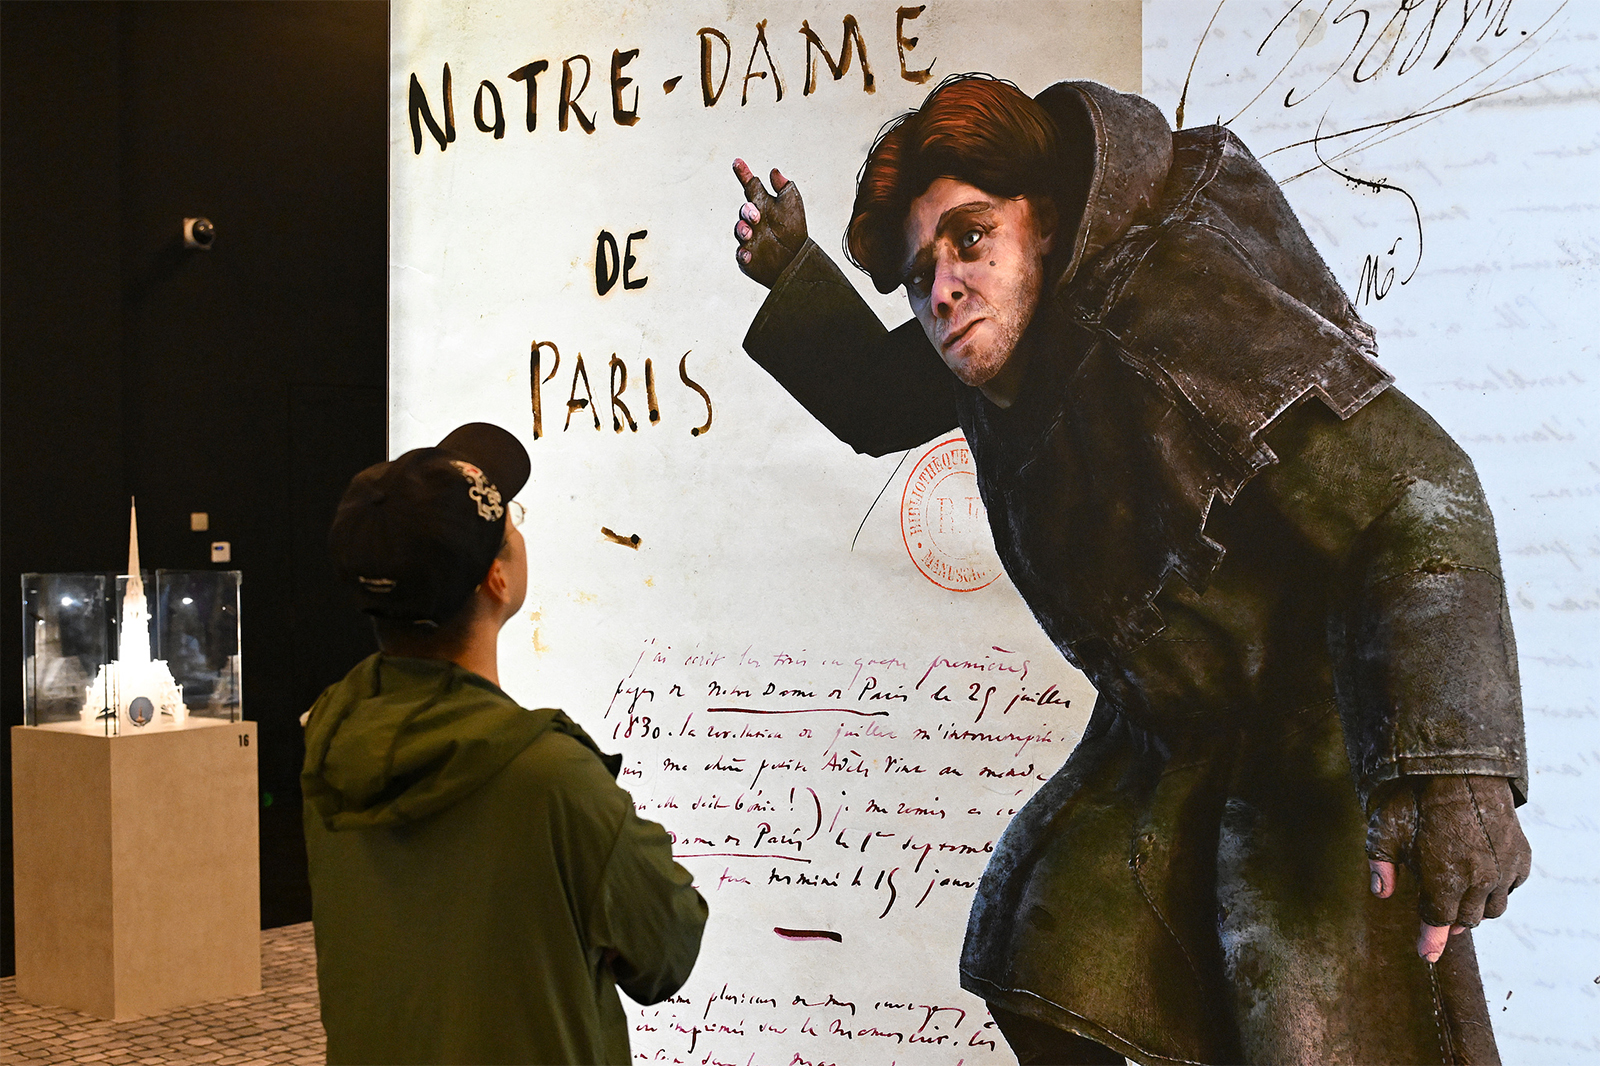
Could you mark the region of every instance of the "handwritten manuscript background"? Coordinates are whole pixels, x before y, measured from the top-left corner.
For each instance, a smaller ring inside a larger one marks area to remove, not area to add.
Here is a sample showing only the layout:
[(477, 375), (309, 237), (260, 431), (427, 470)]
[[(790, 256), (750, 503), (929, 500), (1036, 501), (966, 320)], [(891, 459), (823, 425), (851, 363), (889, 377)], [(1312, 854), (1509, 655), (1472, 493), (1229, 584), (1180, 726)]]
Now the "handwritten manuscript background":
[[(734, 156), (800, 184), (813, 237), (835, 252), (861, 160), (877, 129), (952, 71), (988, 70), (1035, 93), (1057, 79), (1089, 77), (1145, 94), (1185, 126), (1227, 120), (1277, 178), (1334, 272), (1378, 331), (1384, 365), (1472, 454), (1495, 509), (1517, 631), (1528, 720), (1533, 797), (1523, 811), (1536, 873), (1477, 940), (1502, 1051), (1509, 1061), (1600, 1061), (1600, 859), (1594, 783), (1600, 772), (1600, 713), (1591, 687), (1600, 635), (1600, 459), (1595, 424), (1596, 161), (1600, 154), (1594, 10), (1555, 3), (1379, 4), (1023, 3), (482, 3), (405, 0), (394, 5), (391, 53), (391, 454), (435, 441), (458, 422), (487, 418), (519, 433), (534, 459), (526, 501), (533, 591), (502, 641), (503, 682), (525, 704), (562, 706), (626, 761), (622, 779), (648, 816), (666, 824), (713, 910), (700, 965), (678, 998), (634, 1013), (640, 1060), (731, 1063), (1011, 1061), (979, 1001), (959, 990), (954, 970), (973, 886), (1006, 820), (1072, 750), (1094, 695), (1045, 640), (995, 560), (960, 437), (876, 460), (839, 445), (741, 352), (740, 340), (765, 293), (733, 266)], [(902, 299), (860, 286), (890, 325), (908, 316)]]

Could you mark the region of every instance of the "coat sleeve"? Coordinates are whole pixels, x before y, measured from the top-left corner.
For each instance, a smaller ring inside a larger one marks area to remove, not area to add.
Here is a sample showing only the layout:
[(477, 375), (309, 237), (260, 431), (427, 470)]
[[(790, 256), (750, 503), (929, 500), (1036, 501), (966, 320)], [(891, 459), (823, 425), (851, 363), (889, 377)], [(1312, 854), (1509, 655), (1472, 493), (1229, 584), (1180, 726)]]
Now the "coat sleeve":
[(590, 944), (617, 952), (611, 965), (619, 987), (640, 1004), (655, 1004), (676, 992), (689, 977), (698, 954), (702, 933), (708, 914), (707, 904), (692, 884), (692, 874), (673, 860), (670, 839), (662, 825), (638, 817), (630, 800), (607, 861), (596, 904), (590, 914)]
[(1472, 774), (1508, 777), (1520, 804), (1527, 791), (1525, 744), (1516, 656), (1492, 518), (1471, 462), (1450, 437), (1417, 406), (1391, 388), (1343, 422), (1318, 402), (1302, 402), (1267, 432), (1280, 461), (1261, 476), (1280, 509), (1333, 563), (1334, 584), (1329, 597), (1328, 642), (1346, 745), (1362, 804), (1387, 780), (1411, 775)]
[(955, 379), (937, 355), (914, 319), (891, 331), (885, 327), (827, 255), (809, 238), (795, 259), (780, 276), (744, 338), (744, 349), (824, 426), (859, 452), (881, 455), (914, 447), (956, 427)]

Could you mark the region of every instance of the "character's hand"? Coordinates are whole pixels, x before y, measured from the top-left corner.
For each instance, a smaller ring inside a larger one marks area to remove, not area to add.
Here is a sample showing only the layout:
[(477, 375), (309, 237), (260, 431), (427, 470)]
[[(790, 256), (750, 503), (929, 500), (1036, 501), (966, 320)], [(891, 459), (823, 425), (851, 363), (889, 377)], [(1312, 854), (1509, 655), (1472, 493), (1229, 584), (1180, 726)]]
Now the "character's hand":
[(735, 259), (743, 273), (768, 288), (773, 286), (782, 272), (799, 252), (807, 236), (803, 204), (797, 187), (774, 168), (770, 174), (774, 193), (769, 195), (762, 183), (742, 159), (734, 159), (733, 168), (747, 199), (741, 208), (734, 232), (739, 244)]
[(1368, 822), (1367, 847), (1374, 895), (1387, 899), (1395, 890), (1395, 863), (1405, 863), (1419, 878), (1421, 927), (1417, 954), (1435, 963), (1445, 949), (1448, 936), (1478, 925), (1483, 918), (1496, 918), (1506, 911), (1508, 893), (1526, 880), (1531, 866), (1531, 849), (1518, 823), (1509, 781), (1501, 777), (1444, 775), (1399, 779), (1379, 799)]

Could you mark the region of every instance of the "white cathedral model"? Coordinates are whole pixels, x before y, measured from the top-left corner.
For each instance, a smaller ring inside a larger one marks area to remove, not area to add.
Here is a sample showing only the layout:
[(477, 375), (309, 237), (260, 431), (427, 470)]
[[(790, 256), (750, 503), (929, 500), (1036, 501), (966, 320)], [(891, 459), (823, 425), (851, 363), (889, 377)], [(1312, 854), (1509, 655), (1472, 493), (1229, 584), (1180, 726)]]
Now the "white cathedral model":
[(115, 716), (119, 727), (125, 723), (142, 727), (164, 716), (181, 725), (188, 715), (181, 691), (166, 662), (151, 658), (151, 619), (139, 565), (136, 510), (130, 503), (130, 537), (128, 570), (118, 631), (118, 658), (103, 665), (90, 686), (80, 715), (86, 723)]

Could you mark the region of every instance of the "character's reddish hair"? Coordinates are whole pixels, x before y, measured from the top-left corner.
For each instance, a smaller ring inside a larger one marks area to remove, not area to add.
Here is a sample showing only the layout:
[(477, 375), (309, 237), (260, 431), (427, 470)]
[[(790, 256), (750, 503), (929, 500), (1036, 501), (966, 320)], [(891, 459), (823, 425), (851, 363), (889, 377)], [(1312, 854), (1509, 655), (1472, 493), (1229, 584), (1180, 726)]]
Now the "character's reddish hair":
[(1049, 199), (1058, 180), (1057, 127), (1048, 113), (1012, 83), (983, 74), (957, 74), (945, 78), (918, 108), (890, 122), (881, 131), (859, 173), (851, 221), (846, 232), (845, 251), (850, 261), (868, 273), (881, 293), (900, 286), (904, 254), (904, 223), (911, 204), (937, 177), (952, 177), (999, 197)]

